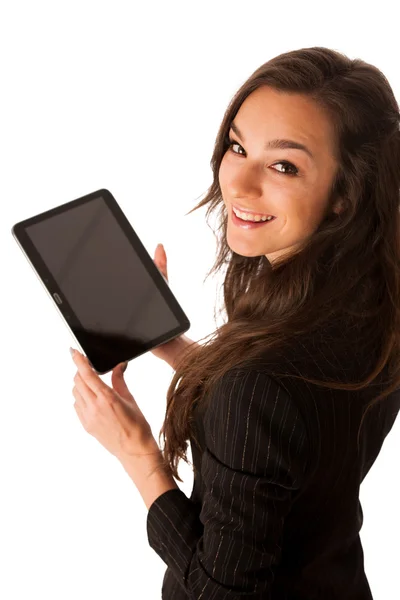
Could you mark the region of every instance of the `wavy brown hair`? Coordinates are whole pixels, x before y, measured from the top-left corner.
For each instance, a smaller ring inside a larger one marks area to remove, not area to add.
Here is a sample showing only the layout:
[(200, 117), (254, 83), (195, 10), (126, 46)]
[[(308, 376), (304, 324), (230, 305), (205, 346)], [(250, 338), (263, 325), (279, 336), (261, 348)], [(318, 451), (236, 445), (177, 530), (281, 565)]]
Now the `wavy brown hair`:
[[(372, 384), (379, 374), (388, 373), (385, 390), (369, 403), (361, 421), (359, 434), (366, 412), (375, 404), (400, 386), (399, 318), (400, 277), (399, 262), (399, 218), (400, 157), (399, 108), (389, 82), (380, 70), (358, 58), (353, 60), (338, 52), (321, 46), (286, 52), (270, 60), (258, 68), (239, 89), (228, 106), (218, 132), (211, 160), (213, 181), (203, 200), (187, 214), (207, 205), (207, 217), (218, 208), (217, 258), (206, 278), (226, 267), (223, 290), (225, 322), (213, 332), (203, 344), (194, 344), (182, 352), (167, 393), (166, 416), (159, 435), (163, 435), (162, 463), (178, 481), (182, 481), (177, 472), (178, 462), (182, 458), (188, 463), (186, 453), (189, 436), (197, 440), (192, 428), (194, 403), (205, 406), (208, 391), (229, 369), (248, 366), (253, 360), (276, 352), (280, 348), (335, 321), (352, 330), (352, 337), (366, 349), (370, 348), (374, 359), (364, 380), (349, 383), (300, 378), (313, 384), (344, 390), (360, 390)], [(229, 146), (228, 133), (232, 121), (246, 97), (259, 87), (264, 85), (289, 93), (303, 94), (322, 106), (332, 121), (334, 127), (338, 168), (331, 187), (327, 213), (316, 231), (291, 255), (282, 256), (272, 265), (264, 256), (244, 257), (232, 251), (226, 241), (227, 215), (219, 184), (219, 170), (222, 159)], [(343, 199), (341, 215), (333, 214), (331, 207), (338, 197)]]

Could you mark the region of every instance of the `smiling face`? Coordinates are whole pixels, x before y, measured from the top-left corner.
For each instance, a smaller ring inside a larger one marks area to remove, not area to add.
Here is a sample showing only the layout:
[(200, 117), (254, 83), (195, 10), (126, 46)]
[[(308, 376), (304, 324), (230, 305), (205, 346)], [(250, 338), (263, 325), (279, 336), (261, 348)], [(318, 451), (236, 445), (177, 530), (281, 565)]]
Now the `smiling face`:
[[(223, 157), (219, 172), (219, 182), (224, 203), (228, 213), (227, 242), (230, 248), (239, 255), (250, 257), (265, 255), (270, 262), (289, 250), (294, 250), (317, 229), (328, 209), (330, 187), (337, 168), (334, 156), (334, 133), (332, 124), (328, 117), (316, 103), (302, 94), (288, 94), (263, 85), (250, 94), (242, 104), (234, 119), (229, 134), (231, 145)], [(276, 218), (265, 224), (248, 228), (238, 227), (232, 215), (232, 205), (262, 215), (272, 215)], [(266, 148), (267, 144), (276, 138), (294, 141), (306, 147), (311, 154), (299, 148)], [(340, 207), (338, 202), (332, 210), (339, 213)]]

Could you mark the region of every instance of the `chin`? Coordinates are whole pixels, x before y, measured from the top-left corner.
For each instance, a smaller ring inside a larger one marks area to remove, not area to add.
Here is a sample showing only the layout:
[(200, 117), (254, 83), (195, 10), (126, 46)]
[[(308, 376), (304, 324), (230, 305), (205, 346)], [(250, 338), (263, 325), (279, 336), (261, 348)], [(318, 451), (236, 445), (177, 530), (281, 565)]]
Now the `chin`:
[(228, 240), (228, 245), (233, 252), (241, 256), (250, 258), (255, 257), (262, 256), (271, 253), (271, 250), (266, 250), (260, 249), (262, 250), (257, 251), (257, 249), (253, 247), (247, 246), (244, 244), (231, 243), (230, 244)]

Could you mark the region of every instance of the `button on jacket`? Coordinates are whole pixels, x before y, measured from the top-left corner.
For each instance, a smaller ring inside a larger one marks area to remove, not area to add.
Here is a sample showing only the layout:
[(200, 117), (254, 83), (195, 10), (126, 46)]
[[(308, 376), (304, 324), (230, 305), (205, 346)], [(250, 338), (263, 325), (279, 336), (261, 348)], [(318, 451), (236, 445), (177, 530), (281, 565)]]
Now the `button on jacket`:
[(190, 499), (179, 489), (167, 490), (152, 503), (147, 514), (147, 532), (149, 544), (167, 565), (162, 587), (162, 599), (248, 600), (372, 600), (372, 595), (364, 568), (363, 551), (359, 534), (363, 521), (363, 513), (359, 498), (360, 485), (376, 459), (400, 409), (400, 390), (377, 403), (365, 417), (357, 448), (357, 433), (366, 404), (383, 390), (378, 384), (359, 391), (334, 390), (301, 381), (297, 375), (353, 383), (369, 374), (374, 356), (362, 355), (363, 345), (349, 341), (345, 350), (333, 340), (315, 335), (306, 340), (293, 342), (290, 347), (250, 367), (232, 369), (221, 378), (210, 394), (206, 409), (195, 406), (195, 433), (201, 448), (190, 438), (195, 476)]

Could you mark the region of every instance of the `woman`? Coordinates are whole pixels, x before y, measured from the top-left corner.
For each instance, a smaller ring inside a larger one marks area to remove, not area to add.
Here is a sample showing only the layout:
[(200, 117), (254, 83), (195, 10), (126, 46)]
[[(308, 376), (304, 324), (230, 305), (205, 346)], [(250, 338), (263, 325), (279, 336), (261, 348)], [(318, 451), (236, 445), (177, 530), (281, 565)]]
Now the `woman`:
[[(205, 344), (195, 344), (185, 337), (154, 352), (177, 368), (167, 394), (163, 458), (176, 479), (179, 458), (186, 460), (187, 439), (191, 441), (195, 479), (190, 500), (180, 489), (169, 489), (153, 502), (147, 514), (148, 542), (167, 565), (161, 596), (169, 600), (254, 598), (367, 600), (373, 598), (365, 573), (359, 532), (364, 518), (359, 500), (359, 486), (371, 467), (399, 411), (400, 364), (399, 359), (399, 209), (400, 153), (399, 108), (387, 79), (376, 67), (326, 48), (316, 47), (287, 52), (260, 66), (234, 95), (220, 126), (211, 163), (215, 178), (205, 198), (193, 210), (208, 205), (207, 215), (218, 208), (221, 232), (214, 272), (227, 265), (223, 287), (226, 321)], [(165, 256), (161, 253), (154, 259), (166, 277)]]

